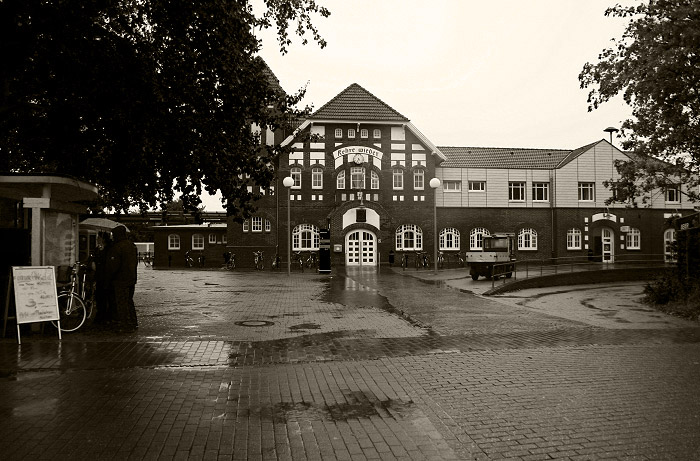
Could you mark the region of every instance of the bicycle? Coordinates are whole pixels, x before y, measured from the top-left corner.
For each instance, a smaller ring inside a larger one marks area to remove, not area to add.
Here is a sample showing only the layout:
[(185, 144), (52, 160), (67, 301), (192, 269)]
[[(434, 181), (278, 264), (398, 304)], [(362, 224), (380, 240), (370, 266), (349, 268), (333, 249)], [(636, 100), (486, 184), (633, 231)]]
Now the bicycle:
[(316, 268), (317, 266), (317, 256), (315, 252), (311, 252), (308, 257), (306, 261), (306, 267), (309, 268)]
[[(82, 289), (80, 286), (80, 268), (85, 266), (75, 262), (71, 271), (69, 283), (65, 286), (68, 288), (57, 295), (59, 313), (59, 320), (50, 322), (57, 328), (59, 328), (64, 332), (73, 332), (80, 328), (85, 322), (88, 317), (88, 312), (84, 298), (80, 296), (80, 292), (85, 293), (86, 288), (84, 283)], [(95, 303), (90, 303), (90, 316), (92, 316), (92, 305)]]
[(263, 251), (257, 251), (255, 252), (254, 253), (254, 259), (255, 269), (258, 270), (263, 270), (264, 268), (264, 256)]
[(281, 262), (281, 260), (279, 254), (277, 254), (272, 258), (271, 263), (271, 270), (275, 270), (275, 269), (279, 270)]
[(190, 255), (190, 251), (186, 251), (185, 256), (185, 263), (186, 267), (190, 268), (194, 266), (194, 261), (192, 257)]
[(429, 268), (430, 264), (430, 261), (429, 256), (427, 252), (416, 252), (416, 254), (415, 265), (416, 269), (425, 268)]
[(304, 271), (304, 261), (303, 256), (301, 252), (295, 252), (294, 255), (294, 264), (299, 266), (300, 269), (303, 274)]
[(236, 266), (235, 265), (235, 254), (234, 254), (230, 252), (226, 252), (224, 258), (225, 256), (225, 266), (227, 270), (234, 270)]

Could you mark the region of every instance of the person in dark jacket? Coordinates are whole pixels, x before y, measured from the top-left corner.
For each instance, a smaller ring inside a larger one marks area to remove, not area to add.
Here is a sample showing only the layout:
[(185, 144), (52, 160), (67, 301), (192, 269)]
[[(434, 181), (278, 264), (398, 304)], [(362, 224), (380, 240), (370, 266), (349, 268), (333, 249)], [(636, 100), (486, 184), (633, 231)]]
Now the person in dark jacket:
[(135, 330), (138, 325), (133, 297), (137, 280), (138, 250), (135, 244), (126, 238), (126, 227), (118, 226), (112, 230), (113, 242), (107, 253), (105, 269), (107, 279), (109, 283), (110, 297), (110, 304), (114, 311), (118, 328), (124, 330)]

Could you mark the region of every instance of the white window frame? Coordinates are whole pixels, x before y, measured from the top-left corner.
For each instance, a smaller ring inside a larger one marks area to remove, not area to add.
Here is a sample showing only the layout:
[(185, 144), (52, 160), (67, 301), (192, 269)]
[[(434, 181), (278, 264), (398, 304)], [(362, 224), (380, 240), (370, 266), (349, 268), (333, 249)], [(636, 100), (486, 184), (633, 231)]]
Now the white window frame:
[(668, 203), (680, 203), (680, 192), (678, 188), (667, 188), (664, 192), (665, 202)]
[(334, 134), (335, 138), (342, 138), (343, 130), (340, 128), (336, 128)]
[(439, 246), (440, 250), (449, 251), (460, 250), (460, 234), (458, 230), (453, 228), (445, 228), (440, 231), (439, 237)]
[(468, 191), (471, 192), (485, 192), (486, 188), (486, 182), (484, 181), (468, 181)]
[(346, 175), (345, 170), (341, 170), (340, 172), (339, 170), (336, 180), (336, 188), (340, 190), (344, 190), (346, 187), (346, 180), (345, 182)]
[(216, 242), (216, 234), (212, 233), (208, 234), (208, 242), (211, 244), (215, 244)]
[(532, 198), (533, 202), (549, 202), (549, 182), (532, 182)]
[(518, 250), (531, 251), (537, 250), (537, 233), (535, 229), (529, 228), (524, 228), (519, 230), (518, 237)]
[(180, 236), (177, 234), (169, 234), (168, 237), (168, 250), (180, 250), (181, 246)]
[[(423, 236), (422, 230), (419, 226), (412, 224), (406, 224), (397, 228), (395, 242), (397, 251), (422, 251)], [(412, 243), (412, 246), (407, 244)]]
[(367, 139), (369, 136), (368, 129), (361, 129), (360, 132), (360, 137), (363, 139)]
[(578, 182), (578, 201), (591, 202), (595, 201), (595, 182)]
[(625, 237), (626, 249), (631, 250), (641, 250), (641, 231), (637, 228), (630, 228)]
[(461, 181), (455, 180), (446, 180), (444, 181), (443, 182), (443, 191), (446, 192), (461, 192)]
[(489, 230), (485, 228), (473, 228), (470, 232), (470, 251), (477, 251), (483, 249), (483, 241), (484, 237), (487, 237), (491, 235)]
[(425, 179), (425, 172), (422, 170), (415, 170), (413, 174), (414, 184), (413, 183), (414, 189), (415, 190), (424, 190), (425, 182), (424, 177)]
[(580, 250), (582, 247), (582, 233), (580, 229), (576, 228), (571, 228), (567, 230), (567, 250)]
[(251, 231), (255, 233), (259, 233), (262, 232), (263, 228), (263, 222), (262, 217), (258, 216), (255, 216), (251, 218)]
[(379, 175), (376, 171), (372, 170), (371, 171), (371, 189), (373, 190), (377, 190), (380, 188), (380, 184)]
[(351, 189), (356, 189), (365, 190), (365, 167), (351, 167), (350, 171), (351, 179)]
[(392, 174), (392, 180), (393, 190), (403, 190), (404, 186), (403, 185), (403, 179), (404, 171), (400, 169), (393, 169)]
[(295, 167), (290, 169), (290, 176), (294, 179), (294, 183), (291, 187), (291, 189), (301, 189), (302, 181), (302, 172), (301, 168), (297, 167)]
[(227, 236), (228, 235), (224, 234), (222, 236), (222, 243), (225, 244), (227, 243)]
[(242, 224), (242, 232), (247, 233), (245, 232), (249, 232), (250, 228), (250, 224), (249, 220), (244, 220)]
[(300, 224), (295, 227), (292, 232), (292, 251), (317, 251), (319, 248), (320, 236), (318, 227), (310, 224)]
[(350, 128), (349, 130), (348, 128), (348, 132), (347, 134), (349, 139), (354, 139), (356, 136), (356, 131), (354, 128)]
[(191, 239), (192, 247), (191, 245), (192, 250), (203, 250), (205, 246), (205, 242), (204, 237), (202, 234), (196, 233), (197, 234), (193, 234)]
[(271, 221), (266, 219), (265, 222), (265, 232), (267, 233), (271, 232)]
[(526, 198), (526, 182), (522, 181), (514, 181), (509, 183), (508, 187), (509, 189), (509, 202), (525, 202)]
[(323, 187), (323, 169), (318, 167), (314, 167), (312, 170), (312, 189), (322, 189)]
[(380, 139), (381, 137), (381, 130), (379, 129), (374, 129), (373, 132), (373, 138), (376, 139)]

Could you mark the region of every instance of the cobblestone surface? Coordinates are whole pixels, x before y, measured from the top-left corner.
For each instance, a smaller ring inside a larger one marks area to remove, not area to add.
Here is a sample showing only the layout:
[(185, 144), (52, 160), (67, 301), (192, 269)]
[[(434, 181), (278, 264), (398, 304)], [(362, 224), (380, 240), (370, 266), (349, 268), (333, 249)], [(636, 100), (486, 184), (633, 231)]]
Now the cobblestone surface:
[(539, 291), (487, 299), (465, 291), (479, 292), (455, 272), (415, 279), (416, 274), (359, 272), (329, 276), (205, 271), (141, 271), (137, 295), (140, 324), (139, 333), (120, 335), (98, 329), (65, 336), (60, 344), (52, 332), (28, 334), (19, 347), (14, 339), (0, 339), (0, 447), (3, 459), (626, 459), (700, 459), (700, 401), (696, 396), (700, 377), (700, 329), (696, 323), (660, 318), (640, 307), (633, 288), (599, 290), (599, 298), (584, 297), (593, 306), (615, 306), (615, 315), (599, 315), (581, 304), (579, 297)]

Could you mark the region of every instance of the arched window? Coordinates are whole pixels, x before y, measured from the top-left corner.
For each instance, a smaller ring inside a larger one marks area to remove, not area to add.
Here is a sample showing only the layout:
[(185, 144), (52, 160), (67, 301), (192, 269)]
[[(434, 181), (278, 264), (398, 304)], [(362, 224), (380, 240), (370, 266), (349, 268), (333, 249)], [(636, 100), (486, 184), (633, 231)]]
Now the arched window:
[(379, 129), (374, 129), (373, 132), (373, 137), (376, 139), (380, 139), (381, 137), (381, 130)]
[(518, 250), (537, 250), (537, 233), (534, 229), (530, 228), (524, 228), (519, 231), (518, 236)]
[(368, 137), (368, 130), (366, 129), (361, 129), (360, 132), (360, 137), (363, 139), (367, 139)]
[(630, 228), (626, 235), (626, 248), (633, 250), (639, 250), (641, 247), (641, 231), (637, 228)]
[(302, 224), (294, 227), (292, 234), (292, 245), (294, 251), (315, 251), (319, 249), (319, 230), (316, 226), (308, 224)]
[(195, 250), (203, 250), (204, 248), (204, 236), (201, 234), (193, 234), (192, 237), (192, 249)]
[(338, 172), (337, 179), (337, 189), (345, 189), (345, 171), (343, 170)]
[(351, 167), (351, 189), (365, 189), (365, 171), (364, 167)]
[(580, 229), (572, 228), (567, 231), (567, 250), (581, 250), (581, 236), (582, 234)]
[(483, 241), (484, 237), (490, 236), (490, 232), (484, 228), (475, 228), (470, 231), (470, 250), (479, 250), (483, 249)]
[(180, 248), (180, 236), (177, 234), (169, 234), (168, 237), (168, 249), (171, 250), (179, 250)]
[(373, 170), (371, 172), (371, 189), (375, 190), (379, 189), (379, 176), (377, 172)]
[(342, 138), (342, 133), (343, 133), (342, 129), (338, 128), (336, 128), (334, 134), (335, 134), (335, 138)]
[(445, 228), (440, 232), (439, 237), (439, 244), (440, 250), (460, 250), (460, 235), (459, 231), (453, 228)]
[(396, 231), (396, 251), (418, 251), (422, 250), (422, 232), (421, 228), (415, 225), (409, 224), (400, 226)]

